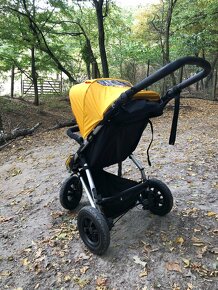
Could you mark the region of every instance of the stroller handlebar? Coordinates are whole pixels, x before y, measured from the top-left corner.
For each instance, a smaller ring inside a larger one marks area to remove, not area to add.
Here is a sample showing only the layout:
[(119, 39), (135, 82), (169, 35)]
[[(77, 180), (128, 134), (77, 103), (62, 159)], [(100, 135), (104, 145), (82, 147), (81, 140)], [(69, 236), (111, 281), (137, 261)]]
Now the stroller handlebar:
[(134, 94), (144, 89), (163, 78), (177, 70), (182, 67), (186, 65), (195, 65), (200, 67), (204, 69), (202, 70), (193, 76), (183, 81), (175, 86), (176, 90), (180, 91), (185, 88), (191, 85), (192, 84), (197, 82), (205, 77), (210, 73), (211, 69), (210, 63), (204, 59), (196, 57), (192, 57), (188, 56), (190, 57), (184, 57), (177, 60), (166, 65), (140, 82), (135, 85), (120, 95), (120, 97), (116, 100), (117, 105), (124, 103), (132, 98)]

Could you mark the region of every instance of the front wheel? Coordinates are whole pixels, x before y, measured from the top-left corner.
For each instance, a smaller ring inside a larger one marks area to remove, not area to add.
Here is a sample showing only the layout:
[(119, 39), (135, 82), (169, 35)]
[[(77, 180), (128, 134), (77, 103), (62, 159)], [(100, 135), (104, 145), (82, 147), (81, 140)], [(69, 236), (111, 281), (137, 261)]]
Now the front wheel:
[(65, 181), (62, 185), (60, 190), (59, 199), (62, 206), (66, 209), (70, 210), (74, 210), (78, 205), (81, 199), (82, 195), (82, 185), (80, 180), (78, 176), (77, 175), (73, 175), (68, 178)]
[(157, 179), (150, 179), (149, 182), (148, 197), (149, 209), (152, 213), (156, 215), (163, 216), (170, 212), (173, 206), (173, 197), (171, 192), (167, 185), (161, 181)]
[(102, 255), (107, 249), (109, 247), (110, 241), (110, 234), (108, 225), (106, 220), (102, 213), (97, 210), (97, 209), (90, 206), (84, 206), (80, 211), (78, 215), (77, 223), (80, 236), (87, 248), (93, 253), (98, 255)]

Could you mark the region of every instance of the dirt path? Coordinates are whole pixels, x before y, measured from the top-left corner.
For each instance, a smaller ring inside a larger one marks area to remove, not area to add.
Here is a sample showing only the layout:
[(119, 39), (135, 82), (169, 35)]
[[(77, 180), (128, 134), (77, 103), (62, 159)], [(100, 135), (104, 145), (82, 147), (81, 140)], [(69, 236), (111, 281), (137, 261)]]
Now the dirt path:
[[(155, 139), (150, 152), (152, 167), (147, 169), (147, 175), (163, 180), (171, 189), (175, 200), (173, 211), (165, 217), (159, 217), (137, 208), (133, 209), (121, 219), (111, 231), (111, 246), (103, 257), (94, 256), (87, 251), (79, 238), (76, 225), (77, 212), (70, 213), (61, 208), (58, 198), (59, 189), (62, 181), (68, 176), (63, 163), (71, 150), (76, 151), (77, 145), (66, 137), (64, 129), (38, 135), (17, 141), (0, 154), (0, 232), (1, 242), (0, 265), (1, 276), (0, 289), (88, 289), (106, 290), (131, 289), (149, 290), (156, 289), (193, 290), (213, 290), (218, 289), (217, 275), (218, 271), (218, 204), (217, 200), (218, 184), (217, 174), (218, 170), (217, 142), (218, 136), (218, 104), (204, 101), (183, 100), (176, 146), (169, 146), (168, 141), (172, 113), (169, 109), (163, 117), (154, 120)], [(146, 151), (150, 138), (150, 133), (147, 129), (135, 153), (146, 165)], [(138, 172), (126, 161), (124, 165), (125, 177), (137, 178)], [(87, 199), (83, 197), (80, 207), (87, 203)]]

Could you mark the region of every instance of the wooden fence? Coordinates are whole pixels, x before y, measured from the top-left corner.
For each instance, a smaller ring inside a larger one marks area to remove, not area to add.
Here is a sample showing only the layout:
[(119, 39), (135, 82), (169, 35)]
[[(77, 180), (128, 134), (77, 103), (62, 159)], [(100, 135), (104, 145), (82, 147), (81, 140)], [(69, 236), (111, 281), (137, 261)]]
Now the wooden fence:
[[(56, 80), (38, 80), (38, 91), (39, 95), (61, 95), (62, 93), (62, 81)], [(22, 96), (33, 96), (34, 94), (34, 88), (33, 83), (29, 80), (22, 80), (21, 87), (21, 92)]]

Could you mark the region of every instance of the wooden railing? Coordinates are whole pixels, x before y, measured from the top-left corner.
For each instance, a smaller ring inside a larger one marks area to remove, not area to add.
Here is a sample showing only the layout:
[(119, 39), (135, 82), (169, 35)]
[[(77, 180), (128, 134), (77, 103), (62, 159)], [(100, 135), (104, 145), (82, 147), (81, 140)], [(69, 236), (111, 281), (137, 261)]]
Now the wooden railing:
[[(58, 80), (38, 80), (38, 91), (39, 95), (51, 95), (55, 94), (56, 95), (60, 95), (62, 92), (62, 82)], [(34, 87), (32, 82), (28, 80), (23, 80), (22, 83), (21, 88), (21, 92), (22, 96), (32, 96), (35, 94), (34, 91)]]

